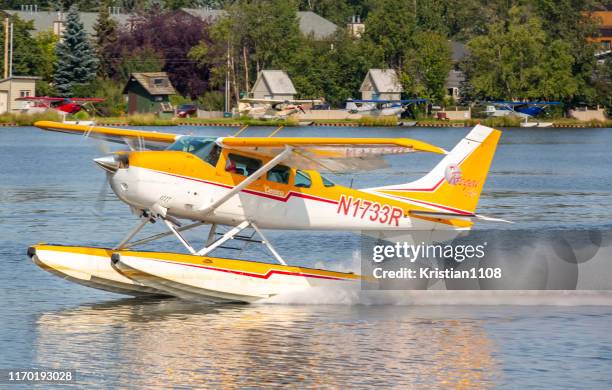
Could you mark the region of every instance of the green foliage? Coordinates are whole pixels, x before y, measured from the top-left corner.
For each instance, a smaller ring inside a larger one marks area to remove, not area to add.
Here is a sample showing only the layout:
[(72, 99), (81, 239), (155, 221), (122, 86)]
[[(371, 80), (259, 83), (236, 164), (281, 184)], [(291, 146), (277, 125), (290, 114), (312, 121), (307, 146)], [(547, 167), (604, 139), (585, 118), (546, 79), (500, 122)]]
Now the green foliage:
[(219, 91), (210, 91), (205, 93), (198, 98), (198, 104), (201, 105), (204, 110), (211, 111), (222, 111), (224, 108), (224, 94)]
[(444, 86), (448, 73), (451, 68), (451, 51), (448, 40), (439, 33), (429, 32), (417, 32), (413, 39), (413, 45), (407, 50), (403, 70), (401, 77), (405, 92), (411, 95), (430, 99), (434, 101), (441, 101), (445, 95), (445, 90)]
[(526, 7), (513, 7), (510, 11), (508, 23), (500, 22), (491, 25), (488, 34), (471, 39), (468, 46), (471, 52), (466, 68), (467, 74), (476, 92), (485, 98), (506, 99), (529, 98), (527, 99), (562, 99), (571, 98), (577, 90), (577, 85), (572, 75), (573, 58), (569, 52), (568, 44), (559, 40), (550, 39), (542, 27), (541, 18), (531, 14)]
[(367, 26), (363, 38), (381, 47), (386, 64), (393, 68), (401, 68), (404, 55), (410, 47), (411, 39), (416, 27), (415, 6), (414, 2), (402, 0), (380, 0), (373, 3), (373, 8), (369, 13), (366, 22)]
[(112, 1), (106, 0), (101, 4), (97, 19), (94, 28), (95, 50), (99, 60), (98, 69), (98, 74), (103, 77), (108, 77), (112, 64), (112, 60), (105, 50), (108, 45), (113, 45), (117, 40), (117, 22), (111, 18), (108, 9), (108, 7), (112, 5)]
[(34, 74), (41, 76), (46, 81), (51, 81), (55, 70), (55, 66), (57, 62), (57, 57), (55, 52), (55, 48), (59, 40), (57, 36), (51, 31), (43, 31), (36, 34), (34, 38), (38, 51), (41, 57), (40, 65), (37, 72)]
[[(42, 74), (46, 66), (44, 54), (34, 38), (30, 35), (34, 29), (32, 21), (24, 21), (17, 16), (11, 16), (10, 20), (13, 24), (13, 75), (21, 75), (36, 76)], [(0, 39), (4, 43), (4, 29), (0, 27)], [(4, 62), (4, 52), (0, 49), (0, 60)]]
[(172, 105), (174, 106), (178, 106), (184, 104), (188, 104), (192, 103), (191, 99), (182, 96), (177, 94), (176, 94), (169, 96), (169, 100)]
[(69, 10), (66, 18), (65, 29), (62, 40), (56, 45), (56, 53), (58, 60), (57, 68), (54, 75), (54, 80), (57, 91), (62, 96), (71, 96), (75, 87), (82, 84), (86, 84), (90, 82), (94, 79), (98, 62), (79, 16), (77, 7), (74, 4)]
[(161, 54), (156, 51), (155, 49), (150, 46), (145, 46), (133, 52), (123, 52), (118, 69), (120, 75), (119, 79), (124, 81), (128, 80), (131, 73), (140, 72), (161, 72), (164, 65), (164, 60)]
[(52, 96), (56, 95), (56, 92), (52, 84), (44, 80), (36, 80), (35, 85), (35, 92), (36, 96)]

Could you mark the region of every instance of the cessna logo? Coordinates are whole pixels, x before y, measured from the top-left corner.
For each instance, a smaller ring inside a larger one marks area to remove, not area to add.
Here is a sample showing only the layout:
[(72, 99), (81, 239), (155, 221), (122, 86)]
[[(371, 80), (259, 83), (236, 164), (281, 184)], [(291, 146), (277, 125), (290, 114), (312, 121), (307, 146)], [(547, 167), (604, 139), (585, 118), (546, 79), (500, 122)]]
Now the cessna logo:
[(454, 164), (453, 164), (446, 166), (445, 173), (445, 178), (448, 183), (452, 185), (458, 185), (461, 180), (461, 171), (458, 165)]

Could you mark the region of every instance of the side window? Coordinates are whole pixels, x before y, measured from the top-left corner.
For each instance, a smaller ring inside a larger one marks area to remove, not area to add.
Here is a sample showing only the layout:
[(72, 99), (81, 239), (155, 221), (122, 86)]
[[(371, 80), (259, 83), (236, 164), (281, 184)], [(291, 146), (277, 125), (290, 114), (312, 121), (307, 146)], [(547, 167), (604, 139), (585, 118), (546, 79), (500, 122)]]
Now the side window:
[(277, 165), (270, 170), (267, 174), (267, 180), (273, 182), (284, 184), (288, 184), (290, 175), (290, 168), (286, 166), (281, 165)]
[(214, 167), (217, 165), (219, 158), (221, 154), (221, 149), (218, 145), (214, 144), (214, 145), (208, 156), (206, 156), (203, 160), (210, 164)]
[(226, 170), (228, 172), (245, 176), (249, 176), (260, 168), (262, 164), (260, 160), (255, 159), (239, 155), (233, 154), (229, 154), (226, 165)]
[(310, 188), (311, 186), (311, 179), (309, 174), (303, 171), (297, 169), (294, 183), (295, 187), (306, 188)]
[(332, 182), (328, 179), (323, 176), (321, 176), (324, 187), (331, 187), (335, 186), (335, 183)]

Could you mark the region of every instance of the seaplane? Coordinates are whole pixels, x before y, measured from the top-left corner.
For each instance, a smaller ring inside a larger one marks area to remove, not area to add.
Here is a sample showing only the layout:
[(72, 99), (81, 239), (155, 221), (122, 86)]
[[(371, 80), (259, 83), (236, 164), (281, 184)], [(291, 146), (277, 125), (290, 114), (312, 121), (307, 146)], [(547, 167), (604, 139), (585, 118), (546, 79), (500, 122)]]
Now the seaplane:
[(253, 119), (270, 120), (282, 120), (286, 119), (292, 115), (299, 113), (305, 113), (303, 106), (307, 104), (311, 105), (323, 103), (323, 99), (304, 99), (300, 100), (266, 99), (244, 98), (239, 101), (238, 109), (240, 116), (247, 116)]
[(375, 116), (395, 116), (400, 117), (411, 104), (422, 104), (428, 101), (425, 99), (404, 99), (402, 100), (347, 100), (345, 109), (352, 114), (359, 114)]
[(545, 102), (541, 101), (531, 102), (507, 101), (495, 101), (491, 102), (485, 102), (486, 108), (484, 112), (487, 116), (498, 117), (513, 115), (525, 120), (521, 123), (521, 127), (552, 127), (552, 122), (529, 122), (530, 119), (539, 115), (549, 106), (557, 105), (561, 105), (561, 102)]
[(29, 114), (44, 112), (49, 110), (53, 110), (60, 114), (64, 123), (80, 124), (89, 125), (94, 125), (93, 121), (86, 120), (74, 121), (67, 121), (66, 119), (68, 115), (73, 115), (83, 110), (94, 110), (93, 104), (103, 102), (106, 100), (102, 98), (77, 98), (38, 96), (27, 96), (18, 98), (15, 100), (26, 102), (22, 110), (22, 112)]
[[(355, 232), (383, 232), (416, 231), (453, 237), (470, 229), (477, 220), (497, 220), (476, 213), (477, 205), (501, 132), (478, 124), (450, 151), (419, 140), (399, 138), (246, 137), (242, 136), (208, 137), (67, 124), (40, 120), (34, 125), (44, 130), (78, 135), (127, 145), (126, 149), (93, 159), (105, 174), (114, 194), (129, 207), (135, 219), (133, 228), (111, 248), (103, 248), (39, 243), (28, 248), (28, 256), (40, 267), (65, 279), (90, 287), (134, 296), (161, 295), (210, 302), (253, 302), (317, 287), (359, 286), (362, 279), (358, 274), (294, 266), (290, 265), (266, 237), (265, 231), (271, 229), (302, 230), (339, 230)], [(375, 170), (388, 166), (385, 156), (430, 152), (444, 157), (429, 173), (414, 182), (361, 189), (350, 188), (334, 183), (320, 172), (358, 172)], [(245, 241), (268, 249), (272, 261), (266, 262), (214, 257), (213, 252), (228, 242)], [(184, 249), (182, 253), (145, 251), (137, 247), (173, 235)], [(205, 225), (209, 228), (207, 235), (203, 230), (201, 246), (185, 237), (184, 232)], [(157, 221), (165, 228), (164, 232), (136, 238), (145, 227)]]

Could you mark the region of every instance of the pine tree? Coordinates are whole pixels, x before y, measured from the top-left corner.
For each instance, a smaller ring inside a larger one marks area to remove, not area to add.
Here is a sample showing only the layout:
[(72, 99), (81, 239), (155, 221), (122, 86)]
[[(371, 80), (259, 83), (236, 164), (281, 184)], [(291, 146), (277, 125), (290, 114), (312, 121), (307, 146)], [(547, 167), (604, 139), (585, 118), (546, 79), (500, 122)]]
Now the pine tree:
[(95, 78), (98, 61), (83, 26), (80, 20), (77, 7), (74, 4), (69, 10), (66, 19), (64, 32), (61, 40), (56, 47), (56, 52), (58, 59), (57, 69), (54, 76), (54, 81), (57, 91), (63, 96), (70, 96), (75, 86), (86, 84), (90, 82)]
[(99, 60), (98, 73), (100, 76), (107, 77), (109, 76), (111, 65), (109, 56), (106, 54), (105, 49), (108, 45), (111, 45), (117, 41), (117, 22), (110, 17), (109, 7), (112, 3), (110, 1), (106, 1), (101, 5), (96, 23), (94, 26), (95, 47), (97, 56)]

